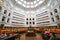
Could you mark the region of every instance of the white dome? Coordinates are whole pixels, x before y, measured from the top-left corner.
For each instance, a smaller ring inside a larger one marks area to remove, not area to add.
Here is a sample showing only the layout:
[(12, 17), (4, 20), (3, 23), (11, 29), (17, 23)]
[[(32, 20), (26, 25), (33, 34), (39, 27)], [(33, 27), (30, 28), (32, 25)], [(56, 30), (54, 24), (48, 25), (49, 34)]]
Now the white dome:
[[(34, 1), (30, 0), (15, 0), (16, 2), (17, 3), (22, 6), (26, 8), (35, 8), (36, 7), (44, 2), (46, 0), (32, 0)], [(23, 6), (24, 3), (25, 6)], [(37, 6), (36, 6), (36, 5), (37, 5)]]

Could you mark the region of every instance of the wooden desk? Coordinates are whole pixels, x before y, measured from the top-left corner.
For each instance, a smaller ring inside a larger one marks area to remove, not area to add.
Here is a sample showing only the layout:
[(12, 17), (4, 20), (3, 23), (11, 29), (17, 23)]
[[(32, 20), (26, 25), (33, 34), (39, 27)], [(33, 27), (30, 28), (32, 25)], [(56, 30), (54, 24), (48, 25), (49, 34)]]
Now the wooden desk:
[(27, 37), (35, 37), (36, 35), (34, 31), (27, 31), (26, 34)]
[(18, 34), (12, 34), (0, 40), (13, 40), (17, 39), (20, 40), (20, 35)]

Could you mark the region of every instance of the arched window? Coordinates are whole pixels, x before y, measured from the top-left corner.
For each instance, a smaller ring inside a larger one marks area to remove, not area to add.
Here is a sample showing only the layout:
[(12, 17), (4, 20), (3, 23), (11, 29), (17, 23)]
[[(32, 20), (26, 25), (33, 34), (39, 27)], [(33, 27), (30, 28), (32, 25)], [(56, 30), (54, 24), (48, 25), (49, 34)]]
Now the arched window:
[(60, 5), (59, 8), (60, 10)]
[(35, 24), (35, 22), (32, 23)]
[(28, 22), (25, 23), (28, 24)]
[(10, 16), (10, 13), (7, 15)]
[(8, 13), (7, 12), (7, 10), (4, 10), (4, 14)]
[(3, 21), (5, 21), (6, 16), (5, 18), (3, 15), (2, 20)]
[(34, 18), (33, 19), (34, 21)]
[(59, 20), (59, 15), (58, 16), (57, 14), (56, 19)]
[(57, 9), (54, 9), (54, 12), (57, 13), (58, 12)]
[(3, 25), (2, 23), (0, 28), (3, 28), (4, 27), (4, 23)]
[(8, 17), (7, 21), (8, 23), (10, 19)]
[(31, 22), (30, 23), (31, 25)]
[(54, 13), (50, 12), (51, 15), (54, 15), (52, 14)]
[(30, 19), (31, 21), (31, 18)]
[(2, 8), (0, 5), (0, 10), (1, 12)]
[(52, 18), (53, 23), (54, 22), (54, 18)]
[(25, 19), (28, 20), (28, 19), (29, 18)]

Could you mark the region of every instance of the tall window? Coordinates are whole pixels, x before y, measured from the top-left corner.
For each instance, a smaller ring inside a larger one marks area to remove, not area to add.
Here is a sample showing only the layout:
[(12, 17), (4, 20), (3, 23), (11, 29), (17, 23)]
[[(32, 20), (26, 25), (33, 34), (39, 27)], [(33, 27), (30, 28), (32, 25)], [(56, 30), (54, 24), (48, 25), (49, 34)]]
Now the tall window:
[(52, 18), (53, 23), (54, 22), (54, 18)]
[(31, 25), (31, 22), (30, 23)]
[(8, 23), (10, 19), (8, 17), (7, 21)]
[(54, 13), (50, 12), (51, 15), (54, 15), (52, 14)]
[(54, 9), (54, 12), (57, 13), (58, 12), (57, 9)]
[(3, 28), (4, 27), (4, 23), (3, 25), (2, 23), (0, 28)]
[(7, 12), (7, 10), (4, 10), (4, 14), (8, 13)]
[(34, 21), (34, 18), (33, 19)]
[(10, 13), (7, 15), (10, 16)]
[(58, 16), (57, 14), (56, 19), (59, 20), (59, 15)]
[(28, 25), (28, 22), (25, 23)]
[(28, 20), (28, 19), (29, 18), (25, 19)]
[(35, 24), (35, 22), (32, 23)]
[(59, 8), (60, 10), (60, 5)]
[(0, 5), (0, 10), (1, 12), (2, 8)]
[(5, 17), (3, 15), (2, 20), (3, 21), (5, 21)]
[(31, 21), (31, 18), (30, 19)]

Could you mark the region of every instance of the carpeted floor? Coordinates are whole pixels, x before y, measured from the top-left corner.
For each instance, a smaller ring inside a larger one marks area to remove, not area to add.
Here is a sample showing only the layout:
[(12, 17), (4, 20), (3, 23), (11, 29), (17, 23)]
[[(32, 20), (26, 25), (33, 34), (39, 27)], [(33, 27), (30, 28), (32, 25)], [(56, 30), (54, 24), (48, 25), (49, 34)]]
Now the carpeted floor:
[(36, 33), (36, 36), (34, 37), (27, 37), (26, 34), (22, 34), (20, 38), (20, 40), (43, 40), (41, 36), (41, 35)]

